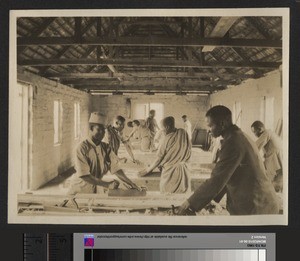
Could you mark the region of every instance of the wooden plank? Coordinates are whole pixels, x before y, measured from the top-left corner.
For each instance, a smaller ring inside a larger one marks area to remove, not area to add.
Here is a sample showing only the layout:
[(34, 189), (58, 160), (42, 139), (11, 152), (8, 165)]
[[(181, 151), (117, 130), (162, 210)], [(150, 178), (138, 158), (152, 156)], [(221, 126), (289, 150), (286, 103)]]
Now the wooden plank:
[[(55, 201), (59, 200), (70, 199), (86, 199), (103, 200), (107, 199), (111, 200), (106, 193), (102, 194), (88, 193), (79, 193), (74, 196), (75, 195), (51, 194), (39, 194), (27, 193), (25, 194), (18, 194), (17, 197), (19, 202), (32, 201), (38, 200), (42, 201), (46, 200), (47, 201), (55, 200)], [(159, 193), (161, 192), (155, 191), (157, 192), (148, 192), (146, 198), (144, 196), (140, 197), (136, 197), (131, 199), (125, 199), (128, 200), (147, 200), (147, 199), (152, 200), (164, 198), (168, 200), (174, 200), (179, 198), (180, 199), (185, 195), (183, 194), (174, 194), (166, 195)], [(122, 196), (117, 200), (123, 200)]]
[[(229, 31), (232, 26), (239, 18), (240, 17), (221, 17), (214, 28), (213, 29), (209, 37), (224, 37), (227, 32)], [(209, 52), (214, 50), (215, 46), (204, 46), (202, 50), (202, 52)]]
[(19, 60), (17, 65), (26, 66), (32, 66), (36, 67), (43, 66), (49, 66), (72, 65), (109, 65), (128, 66), (141, 67), (139, 66), (152, 67), (186, 67), (209, 68), (267, 68), (277, 68), (283, 63), (279, 62), (250, 62), (246, 61), (240, 62), (211, 62), (208, 64), (203, 65), (197, 61), (186, 61), (159, 59), (150, 59), (152, 60), (144, 59), (101, 59), (97, 60), (91, 59), (33, 59), (27, 60)]
[(121, 24), (132, 25), (160, 25), (167, 25), (165, 24), (174, 25), (179, 24), (179, 22), (175, 21), (168, 20), (168, 21), (161, 19), (157, 17), (158, 18), (152, 19), (140, 19), (132, 21), (125, 21)]
[[(106, 194), (77, 194), (75, 197), (77, 204), (78, 202), (79, 209), (85, 207), (98, 206), (102, 207), (103, 206), (115, 207), (138, 208), (155, 208), (159, 207), (164, 208), (169, 208), (173, 205), (179, 205), (192, 193), (178, 194), (166, 195), (158, 193), (152, 192), (153, 193), (148, 192), (146, 196), (136, 197), (115, 197), (111, 198)], [(75, 198), (73, 197), (58, 195), (50, 195), (18, 194), (18, 203), (35, 203), (42, 204), (45, 206), (51, 206), (55, 207), (60, 201), (67, 198), (71, 199)], [(59, 207), (60, 209), (63, 207)]]
[(76, 88), (78, 89), (82, 89), (90, 91), (95, 93), (98, 92), (119, 92), (119, 94), (122, 94), (122, 92), (140, 92), (147, 93), (145, 92), (166, 93), (170, 92), (174, 93), (175, 92), (179, 94), (182, 92), (188, 91), (190, 93), (209, 93), (215, 90), (222, 90), (226, 88), (227, 87), (222, 85), (220, 86), (212, 85), (214, 86), (206, 85), (195, 84), (193, 85), (187, 85), (181, 86), (179, 89), (178, 85), (166, 85), (162, 86), (162, 85), (157, 86), (149, 85), (142, 85), (144, 86), (136, 85), (129, 86), (119, 85), (114, 86), (98, 85), (77, 85)]
[(198, 73), (194, 72), (192, 76), (186, 72), (134, 72), (132, 73), (112, 73), (114, 74), (108, 73), (48, 73), (43, 75), (44, 77), (51, 78), (56, 78), (63, 79), (67, 78), (76, 79), (80, 78), (93, 79), (111, 79), (120, 77), (124, 80), (128, 79), (126, 80), (137, 78), (189, 78), (193, 79), (193, 78), (197, 79), (203, 77), (214, 77), (218, 76), (230, 78), (238, 78), (243, 79), (254, 78), (255, 74), (245, 75), (247, 74), (221, 73), (218, 74), (214, 73)]
[(17, 37), (17, 46), (28, 46), (57, 45), (96, 45), (119, 46), (185, 46), (196, 47), (205, 46), (228, 47), (270, 48), (282, 49), (282, 40), (258, 39), (244, 39), (234, 38), (230, 39), (224, 38), (191, 38), (169, 37), (162, 37), (153, 36), (149, 37), (120, 37), (116, 38), (102, 37), (84, 37), (80, 39), (73, 37)]
[[(133, 85), (148, 86), (150, 85), (157, 86), (178, 85), (178, 86), (193, 85), (199, 86), (208, 85), (224, 85), (229, 84), (232, 82), (230, 81), (214, 81), (194, 79), (184, 79), (186, 80), (178, 79), (135, 79), (133, 78), (129, 80), (123, 80), (121, 84), (123, 85), (121, 86), (131, 86)], [(66, 79), (61, 81), (61, 83), (66, 84), (66, 85), (71, 84), (75, 86), (79, 85), (83, 85), (87, 86), (91, 85), (94, 86), (98, 85), (111, 86), (118, 86), (120, 85), (119, 81), (117, 81), (113, 79), (109, 80), (95, 79)]]
[(74, 33), (74, 37), (79, 40), (81, 39), (82, 35), (82, 17), (76, 17), (74, 18), (75, 22)]
[(146, 196), (146, 190), (139, 191), (135, 189), (126, 189), (128, 190), (122, 189), (115, 189), (111, 190), (108, 190), (108, 196), (111, 197), (137, 197)]
[[(159, 191), (160, 187), (159, 185), (160, 183), (160, 178), (156, 178), (138, 179), (133, 178), (132, 181), (137, 185), (141, 187), (146, 187), (147, 189), (147, 191)], [(206, 178), (202, 177), (204, 178), (192, 179), (191, 182), (191, 190), (193, 191), (198, 187), (205, 181), (208, 179)]]

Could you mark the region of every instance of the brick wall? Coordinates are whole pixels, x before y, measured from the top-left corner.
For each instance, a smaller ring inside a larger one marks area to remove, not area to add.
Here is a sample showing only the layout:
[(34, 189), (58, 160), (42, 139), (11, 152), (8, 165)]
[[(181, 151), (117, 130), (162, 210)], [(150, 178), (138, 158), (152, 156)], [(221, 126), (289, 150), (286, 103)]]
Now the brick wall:
[(105, 114), (109, 123), (113, 120), (114, 116), (119, 115), (125, 116), (126, 120), (133, 120), (132, 110), (135, 103), (144, 103), (148, 102), (157, 103), (164, 103), (164, 116), (173, 116), (177, 127), (183, 127), (182, 118), (181, 120), (182, 115), (186, 114), (189, 118), (193, 126), (198, 122), (197, 128), (205, 128), (204, 117), (209, 104), (208, 96), (189, 96), (167, 95), (156, 95), (152, 96), (146, 95), (128, 95), (120, 96), (114, 95), (116, 96), (92, 96), (92, 110), (101, 112)]
[[(50, 80), (25, 72), (18, 72), (18, 80), (24, 81), (32, 84), (33, 88), (32, 119), (32, 129), (33, 133), (32, 150), (32, 173), (30, 179), (30, 189), (36, 189), (61, 173), (65, 171), (74, 165), (74, 150), (81, 138), (75, 139), (74, 130), (74, 102), (80, 102), (81, 120), (81, 136), (86, 136), (88, 130), (89, 104), (90, 95), (84, 92), (76, 90)], [(53, 105), (54, 99), (59, 99), (62, 103), (63, 112), (62, 127), (62, 141), (60, 145), (54, 145)]]
[(260, 120), (260, 109), (261, 99), (263, 96), (270, 97), (274, 97), (274, 127), (280, 118), (282, 118), (282, 96), (281, 77), (279, 71), (274, 71), (266, 76), (258, 79), (250, 79), (239, 85), (217, 93), (210, 95), (210, 104), (213, 106), (221, 104), (227, 107), (232, 110), (235, 102), (241, 102), (242, 115), (241, 122), (241, 129), (254, 139), (256, 138), (251, 131), (251, 124), (256, 120)]
[[(81, 137), (87, 136), (88, 130), (88, 119), (90, 111), (100, 111), (107, 116), (107, 123), (111, 122), (114, 116), (119, 115), (123, 115), (128, 121), (133, 119), (132, 111), (134, 104), (147, 102), (160, 103), (164, 103), (164, 116), (174, 116), (177, 128), (183, 126), (181, 116), (184, 114), (188, 115), (193, 126), (198, 123), (197, 128), (206, 128), (205, 121), (205, 114), (210, 105), (222, 104), (232, 109), (233, 105), (235, 101), (240, 101), (242, 106), (242, 119), (241, 126), (244, 131), (252, 136), (250, 126), (253, 121), (258, 119), (260, 112), (260, 104), (262, 96), (274, 96), (275, 109), (275, 126), (278, 119), (282, 117), (282, 89), (280, 86), (280, 73), (277, 71), (259, 79), (247, 81), (238, 86), (233, 87), (227, 90), (207, 96), (192, 96), (158, 95), (151, 96), (145, 95), (101, 96), (91, 96), (88, 94), (27, 72), (18, 72), (18, 80), (24, 81), (32, 84), (34, 90), (32, 112), (33, 139), (32, 152), (32, 173), (30, 187), (32, 189), (36, 189), (58, 175), (74, 165), (74, 150), (80, 139), (74, 139), (74, 102), (80, 102), (81, 114)], [(53, 102), (56, 99), (61, 100), (63, 108), (62, 141), (61, 145), (54, 145)]]

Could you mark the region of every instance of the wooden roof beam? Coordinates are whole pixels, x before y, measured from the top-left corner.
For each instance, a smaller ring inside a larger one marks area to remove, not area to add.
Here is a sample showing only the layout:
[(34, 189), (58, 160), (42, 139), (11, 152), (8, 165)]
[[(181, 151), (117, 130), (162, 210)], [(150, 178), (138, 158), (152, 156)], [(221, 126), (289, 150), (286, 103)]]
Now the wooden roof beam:
[[(109, 46), (109, 57), (107, 57), (104, 51), (104, 49), (102, 53), (104, 58), (111, 58), (109, 59), (113, 58), (112, 52), (113, 50), (113, 46)], [(118, 72), (114, 65), (110, 64), (107, 65), (107, 66), (109, 70), (113, 73), (117, 73)], [(111, 28), (109, 32), (110, 37), (112, 37), (113, 32), (112, 28), (113, 22), (113, 18), (110, 18), (110, 28)], [(118, 79), (119, 81), (123, 81), (122, 80), (119, 76)], [(115, 30), (115, 33), (117, 34), (118, 30)], [(96, 34), (98, 35), (96, 36), (101, 36), (101, 33), (100, 35)]]
[(255, 78), (256, 75), (240, 74), (218, 73), (219, 74), (205, 72), (201, 73), (195, 72), (193, 76), (186, 72), (145, 72), (123, 73), (116, 73), (112, 74), (108, 72), (106, 73), (49, 73), (42, 75), (47, 78), (62, 79), (70, 78), (73, 79), (87, 78), (88, 79), (108, 79), (120, 77), (124, 79), (137, 78), (193, 78), (197, 79), (199, 78), (208, 76), (209, 77), (222, 76), (228, 78), (243, 78), (241, 79)]
[(159, 25), (159, 26), (163, 24), (171, 24), (175, 25), (179, 23), (179, 22), (172, 20), (164, 20), (158, 17), (155, 17), (155, 19), (147, 19), (131, 21), (124, 21), (123, 24), (134, 25)]
[[(232, 48), (233, 51), (241, 58), (245, 61), (249, 61), (250, 59), (245, 56), (241, 51), (239, 48)], [(258, 76), (262, 76), (263, 74), (260, 70), (256, 68), (252, 68), (256, 75)]]
[[(257, 20), (252, 17), (247, 17), (246, 19), (250, 22), (253, 27), (266, 39), (270, 39), (274, 38), (271, 34), (260, 25), (257, 21)], [(281, 56), (282, 56), (282, 54), (281, 50), (278, 50), (276, 49), (277, 54)], [(281, 39), (281, 36), (277, 38), (277, 39)]]
[[(63, 48), (59, 51), (57, 53), (53, 58), (56, 59), (58, 59), (64, 55), (69, 49), (70, 47), (71, 49), (72, 45), (65, 45), (67, 46), (63, 46)], [(95, 21), (93, 18), (92, 21), (91, 21), (83, 28), (81, 32), (82, 32), (83, 35), (85, 33), (94, 25)], [(40, 74), (44, 74), (49, 68), (49, 66), (47, 66), (43, 68), (40, 68)], [(18, 50), (19, 52), (19, 49)]]
[[(215, 84), (213, 85), (227, 84), (232, 83), (232, 80), (222, 81), (205, 80), (195, 79), (182, 78), (178, 79), (174, 78), (167, 78), (163, 79), (153, 78), (132, 78), (128, 79), (124, 79), (121, 84), (125, 86), (136, 85), (144, 86), (151, 85), (155, 85), (160, 86), (171, 85), (169, 84), (175, 85), (177, 84), (178, 86), (185, 85), (193, 85), (193, 84), (197, 86), (202, 84)], [(104, 79), (63, 79), (61, 82), (65, 84), (70, 84), (75, 86), (78, 85), (97, 85), (116, 86), (120, 84), (119, 81), (114, 78), (108, 78)]]
[(49, 66), (72, 65), (106, 65), (129, 66), (143, 66), (166, 67), (186, 67), (209, 68), (235, 68), (239, 67), (262, 68), (277, 68), (283, 63), (279, 62), (246, 62), (248, 61), (240, 62), (213, 62), (206, 64), (202, 65), (196, 61), (177, 60), (155, 59), (150, 60), (146, 59), (101, 59), (97, 60), (91, 59), (33, 59), (31, 60), (24, 60), (18, 61), (18, 64), (22, 66)]
[(251, 17), (246, 17), (246, 18), (251, 24), (263, 37), (267, 39), (271, 39), (272, 37), (270, 33), (257, 22), (257, 18)]
[(211, 92), (217, 90), (222, 90), (226, 88), (226, 82), (223, 86), (221, 82), (220, 82), (218, 86), (215, 84), (211, 84), (205, 83), (207, 84), (179, 85), (175, 84), (159, 85), (155, 85), (151, 84), (140, 86), (142, 85), (126, 85), (120, 84), (113, 86), (109, 86), (105, 84), (93, 85), (90, 84), (86, 85), (85, 84), (73, 86), (77, 89), (93, 90), (106, 91), (110, 92), (113, 91), (147, 91), (158, 92), (177, 91), (175, 92), (185, 91), (196, 92), (194, 91)]
[[(209, 37), (213, 37), (212, 38), (216, 37), (220, 37), (220, 38), (224, 37), (233, 25), (239, 18), (240, 17), (221, 17), (214, 28), (213, 29)], [(214, 50), (215, 46), (205, 46), (202, 50), (202, 52), (209, 52)]]
[(117, 38), (101, 37), (84, 37), (79, 40), (73, 37), (18, 37), (17, 42), (17, 47), (24, 46), (55, 45), (96, 45), (129, 46), (188, 46), (193, 47), (206, 46), (229, 47), (240, 47), (263, 48), (275, 48), (282, 49), (282, 40), (256, 39), (240, 39), (234, 38), (230, 39), (226, 38), (191, 38), (169, 37), (162, 37), (152, 36), (150, 37), (121, 37)]
[[(49, 26), (56, 18), (55, 17), (52, 17), (48, 18), (44, 19), (44, 20), (40, 26), (34, 30), (30, 36), (31, 37), (36, 37), (41, 35)], [(22, 53), (26, 48), (26, 46), (23, 47), (18, 50), (19, 51), (18, 54)]]

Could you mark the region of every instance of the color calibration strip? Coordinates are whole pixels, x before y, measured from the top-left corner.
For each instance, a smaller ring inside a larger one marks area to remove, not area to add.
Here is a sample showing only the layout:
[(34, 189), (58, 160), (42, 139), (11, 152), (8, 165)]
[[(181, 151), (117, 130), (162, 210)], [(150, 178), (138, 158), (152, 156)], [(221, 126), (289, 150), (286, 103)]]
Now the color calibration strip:
[(266, 249), (228, 249), (202, 250), (188, 249), (184, 250), (176, 249), (85, 249), (85, 261), (154, 261), (266, 261)]

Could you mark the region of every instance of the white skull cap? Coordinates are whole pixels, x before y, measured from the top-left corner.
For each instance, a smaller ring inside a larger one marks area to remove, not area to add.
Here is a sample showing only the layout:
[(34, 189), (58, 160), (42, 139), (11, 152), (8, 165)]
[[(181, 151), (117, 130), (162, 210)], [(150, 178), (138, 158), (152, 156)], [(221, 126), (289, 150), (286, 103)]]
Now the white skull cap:
[(99, 112), (92, 112), (89, 119), (89, 123), (101, 124), (105, 124), (105, 116)]

